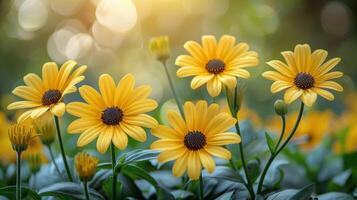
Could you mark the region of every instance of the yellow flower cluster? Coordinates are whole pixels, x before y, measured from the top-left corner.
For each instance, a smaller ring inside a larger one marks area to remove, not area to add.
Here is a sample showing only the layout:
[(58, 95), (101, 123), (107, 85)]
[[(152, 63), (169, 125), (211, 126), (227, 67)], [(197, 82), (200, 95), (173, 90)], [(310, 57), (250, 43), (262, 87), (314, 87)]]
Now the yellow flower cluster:
[(78, 175), (82, 181), (90, 181), (94, 174), (98, 163), (98, 158), (92, 156), (87, 153), (83, 152), (79, 153), (75, 156), (75, 164), (76, 170)]
[(18, 151), (16, 152), (21, 152), (27, 149), (28, 146), (33, 136), (33, 128), (30, 126), (26, 124), (17, 124), (13, 125), (8, 128), (8, 132), (10, 140), (11, 141), (13, 150)]

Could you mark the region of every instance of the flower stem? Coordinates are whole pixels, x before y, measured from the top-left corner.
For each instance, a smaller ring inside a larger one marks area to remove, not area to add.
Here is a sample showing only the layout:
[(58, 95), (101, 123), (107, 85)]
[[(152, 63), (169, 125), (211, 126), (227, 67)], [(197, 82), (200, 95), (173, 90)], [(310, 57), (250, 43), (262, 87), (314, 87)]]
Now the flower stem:
[(57, 116), (54, 116), (56, 127), (58, 138), (59, 143), (62, 157), (63, 161), (66, 171), (69, 181), (72, 182), (73, 180), (73, 179), (70, 172), (68, 164), (65, 153), (62, 139), (61, 134), (59, 123), (59, 120)]
[(57, 172), (62, 179), (63, 177), (56, 162), (55, 163), (55, 159), (51, 145), (47, 145), (47, 147), (49, 151), (51, 159), (54, 165)]
[(184, 114), (182, 104), (177, 93), (175, 87), (174, 89), (174, 85), (171, 77), (169, 71), (168, 67), (166, 63), (166, 62), (163, 61), (162, 63), (164, 66), (167, 78), (172, 92), (174, 97), (180, 113), (183, 118), (184, 116)]
[(283, 115), (281, 116), (282, 124), (282, 128), (280, 136), (278, 141), (274, 149), (274, 152), (276, 152), (279, 147), (282, 140), (284, 136), (286, 125), (285, 115)]
[[(276, 148), (277, 150), (273, 153), (271, 155), (263, 171), (258, 185), (257, 194), (260, 194), (262, 190), (263, 185), (266, 174), (270, 166), (275, 158), (283, 149), (288, 143), (291, 139), (296, 131), (301, 120), (304, 108), (304, 104), (305, 103), (301, 102), (300, 110), (294, 126), (290, 133), (288, 137), (282, 145), (281, 145), (280, 149), (277, 144)], [(284, 127), (284, 124), (283, 125)]]
[(83, 184), (84, 191), (85, 197), (86, 200), (87, 200), (91, 199), (89, 198), (88, 187), (87, 181), (84, 181)]
[(17, 170), (16, 187), (16, 198), (17, 200), (21, 200), (21, 151), (18, 151), (17, 154)]
[[(251, 198), (251, 199), (255, 199), (255, 196), (252, 184), (250, 179), (248, 175), (247, 166), (245, 161), (244, 150), (243, 151), (243, 146), (242, 142), (238, 144), (239, 146), (240, 156), (242, 164), (242, 166), (245, 176), (247, 180), (247, 188), (250, 194)], [(239, 122), (237, 118), (237, 121), (235, 125), (236, 131), (239, 136), (241, 136), (241, 130), (240, 132)]]
[(112, 166), (113, 174), (112, 191), (112, 200), (116, 200), (116, 196), (117, 174), (115, 170), (116, 160), (115, 151), (115, 147), (113, 143), (111, 143), (111, 152)]
[(202, 173), (199, 178), (199, 186), (200, 192), (199, 190), (200, 194), (200, 200), (204, 200), (203, 184), (203, 182)]

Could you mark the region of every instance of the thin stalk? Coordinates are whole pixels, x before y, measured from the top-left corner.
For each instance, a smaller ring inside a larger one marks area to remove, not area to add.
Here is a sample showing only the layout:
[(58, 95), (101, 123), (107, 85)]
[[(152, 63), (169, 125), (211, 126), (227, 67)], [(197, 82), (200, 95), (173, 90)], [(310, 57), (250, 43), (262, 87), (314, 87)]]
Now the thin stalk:
[(59, 143), (62, 157), (66, 171), (69, 181), (72, 182), (73, 180), (73, 179), (70, 172), (68, 164), (65, 153), (62, 139), (61, 134), (59, 123), (59, 120), (57, 116), (54, 116), (56, 127), (58, 138)]
[(164, 66), (167, 78), (172, 92), (177, 105), (180, 113), (183, 118), (184, 116), (184, 114), (182, 104), (180, 100), (176, 90), (174, 86), (173, 81), (170, 75), (168, 67), (165, 61), (162, 62), (162, 63)]
[(86, 200), (87, 200), (91, 199), (89, 197), (88, 186), (87, 181), (84, 181), (83, 184), (84, 191), (85, 197)]
[(204, 200), (203, 184), (203, 182), (202, 173), (199, 178), (199, 186), (200, 192), (199, 190), (200, 194), (200, 200)]
[(274, 152), (278, 149), (282, 140), (284, 136), (286, 125), (285, 115), (283, 115), (281, 116), (282, 124), (282, 128), (280, 136), (278, 141), (275, 147)]
[(51, 145), (47, 145), (47, 147), (49, 151), (51, 159), (54, 165), (57, 172), (62, 179), (63, 177), (56, 162), (55, 163), (55, 159)]
[(277, 151), (275, 151), (273, 155), (272, 153), (263, 171), (258, 185), (257, 194), (260, 194), (262, 190), (263, 185), (266, 174), (271, 164), (277, 155), (281, 152), (291, 139), (296, 131), (301, 120), (304, 108), (304, 104), (302, 101), (301, 104), (299, 114), (295, 123), (295, 124), (288, 137), (285, 141), (281, 146), (280, 148), (278, 147), (277, 146)]
[(113, 196), (112, 200), (116, 200), (116, 196), (117, 174), (115, 170), (116, 160), (115, 151), (115, 147), (113, 143), (111, 143), (111, 150), (112, 166), (113, 174), (112, 191), (112, 198)]
[(17, 200), (21, 200), (21, 151), (18, 151), (17, 154), (17, 170), (16, 187), (16, 198)]

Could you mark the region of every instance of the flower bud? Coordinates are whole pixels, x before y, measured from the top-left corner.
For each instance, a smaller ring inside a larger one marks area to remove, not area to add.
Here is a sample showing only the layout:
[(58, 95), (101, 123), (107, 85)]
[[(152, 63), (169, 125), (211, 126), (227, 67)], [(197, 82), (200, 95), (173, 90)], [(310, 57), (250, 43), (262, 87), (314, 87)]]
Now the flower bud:
[(35, 124), (36, 133), (39, 134), (41, 140), (44, 145), (50, 145), (54, 142), (56, 134), (56, 131), (54, 125), (53, 119), (51, 115), (50, 114), (46, 114), (35, 120), (34, 124)]
[(226, 93), (227, 95), (228, 103), (230, 107), (231, 111), (236, 112), (238, 112), (242, 104), (243, 100), (245, 87), (240, 84), (238, 84), (235, 88), (231, 89), (227, 87), (226, 89), (227, 93)]
[(21, 152), (26, 150), (29, 144), (33, 134), (33, 127), (27, 124), (16, 124), (11, 126), (8, 129), (8, 133), (10, 140), (11, 141), (13, 150), (18, 151), (16, 152)]
[(287, 106), (283, 100), (280, 99), (276, 101), (275, 100), (274, 107), (276, 114), (282, 116), (288, 113), (288, 109)]
[(153, 53), (160, 62), (165, 62), (170, 56), (170, 52), (169, 37), (167, 36), (159, 36), (161, 37), (156, 37), (151, 39), (149, 46), (150, 51)]
[(90, 181), (93, 176), (94, 176), (98, 162), (98, 158), (95, 157), (88, 154), (89, 153), (82, 152), (80, 153), (78, 153), (75, 157), (75, 165), (77, 173), (81, 180), (82, 181)]

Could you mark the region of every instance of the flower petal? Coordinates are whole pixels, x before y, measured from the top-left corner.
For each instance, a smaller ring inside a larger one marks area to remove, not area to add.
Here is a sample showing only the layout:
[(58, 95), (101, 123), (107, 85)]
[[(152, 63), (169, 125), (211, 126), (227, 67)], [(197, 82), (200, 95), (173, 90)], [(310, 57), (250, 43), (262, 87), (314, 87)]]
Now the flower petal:
[(140, 115), (132, 116), (124, 116), (124, 117), (123, 121), (128, 124), (145, 127), (148, 128), (154, 128), (158, 126), (159, 125), (155, 118), (152, 117), (146, 114), (138, 114)]
[(203, 166), (209, 173), (213, 173), (215, 169), (215, 163), (213, 159), (206, 150), (201, 150), (198, 152), (199, 156), (199, 157)]
[(293, 86), (292, 84), (284, 81), (275, 81), (271, 86), (271, 91), (272, 93), (276, 93), (283, 90)]
[(310, 107), (314, 104), (317, 98), (317, 94), (310, 90), (306, 91), (305, 90), (301, 96), (301, 100), (305, 103), (304, 104)]
[(214, 156), (228, 160), (232, 159), (231, 158), (231, 152), (224, 148), (219, 146), (206, 145), (204, 148), (208, 153)]
[(46, 90), (51, 89), (58, 89), (56, 86), (57, 81), (58, 69), (57, 64), (53, 62), (48, 62), (43, 65), (42, 72), (43, 84), (44, 82), (45, 88)]
[(220, 133), (213, 135), (212, 136), (207, 138), (207, 143), (210, 145), (216, 145), (218, 146), (232, 144), (236, 144), (241, 142), (241, 138), (238, 134), (229, 132), (223, 132), (225, 133)]
[(169, 110), (171, 111), (168, 111), (167, 115), (171, 128), (172, 126), (174, 130), (176, 130), (175, 132), (179, 134), (178, 136), (182, 136), (188, 132), (188, 128), (184, 120), (181, 116), (180, 114), (179, 114), (175, 111)]
[(191, 87), (192, 89), (196, 89), (207, 83), (209, 81), (214, 78), (214, 75), (212, 74), (208, 75), (202, 75), (196, 76), (192, 79), (191, 83)]
[(105, 126), (101, 125), (103, 124), (98, 124), (98, 125), (87, 127), (87, 128), (79, 137), (77, 141), (77, 145), (78, 147), (82, 147), (88, 144), (94, 140), (94, 139), (98, 137), (98, 135), (102, 134), (103, 130), (105, 130)]
[(212, 120), (211, 119), (207, 125), (206, 129), (204, 132), (206, 135), (206, 137), (210, 137), (223, 132), (226, 131), (232, 127), (233, 127), (237, 120), (234, 118), (230, 116), (230, 114), (223, 112), (216, 115)]
[(289, 104), (291, 103), (301, 96), (303, 92), (302, 90), (295, 87), (290, 87), (292, 88), (287, 89), (284, 94), (284, 99), (285, 103)]
[(207, 60), (207, 59), (201, 46), (197, 42), (191, 41), (189, 41), (184, 44), (184, 48), (197, 60), (200, 62), (206, 62)]
[(119, 126), (116, 126), (115, 129), (115, 133), (114, 131), (112, 141), (113, 143), (118, 149), (123, 150), (127, 147), (128, 141), (128, 137), (124, 132)]
[(61, 103), (58, 103), (55, 105), (50, 109), (51, 113), (59, 117), (62, 117), (64, 115), (66, 108), (65, 104), (63, 102), (59, 102)]
[(190, 151), (192, 152), (189, 152), (188, 162), (187, 164), (188, 176), (193, 180), (198, 180), (201, 174), (201, 162), (198, 153), (196, 152)]
[(179, 148), (169, 150), (167, 151), (163, 151), (163, 152), (159, 154), (158, 159), (159, 162), (162, 163), (177, 159), (186, 153), (187, 149), (183, 147), (177, 147)]
[(125, 123), (120, 123), (120, 126), (123, 131), (132, 138), (140, 142), (145, 142), (147, 138), (147, 137), (146, 133), (144, 129), (138, 126), (133, 125), (129, 125)]
[(215, 57), (216, 55), (217, 42), (215, 37), (211, 35), (204, 35), (206, 36), (202, 36), (202, 48), (206, 56), (206, 58), (210, 59)]
[(111, 127), (107, 127), (102, 131), (97, 140), (97, 144), (96, 145), (98, 152), (102, 153), (102, 154), (106, 152), (108, 148), (111, 143), (113, 136), (114, 132), (114, 128), (112, 125)]
[(177, 159), (174, 164), (172, 170), (174, 176), (179, 177), (183, 175), (187, 168), (188, 159), (188, 155), (190, 154), (186, 153), (185, 154), (178, 158)]
[(86, 85), (79, 87), (79, 91), (82, 98), (89, 104), (93, 106), (98, 110), (103, 111), (106, 107), (106, 106), (100, 94), (93, 88), (87, 85)]
[(116, 88), (116, 85), (112, 77), (108, 74), (104, 74), (99, 77), (99, 88), (103, 98), (104, 102), (108, 108), (114, 105), (114, 96)]
[(159, 125), (159, 126), (151, 130), (152, 134), (153, 135), (160, 138), (167, 139), (183, 139), (184, 133), (179, 133), (171, 128), (163, 125)]
[(217, 76), (214, 76), (214, 78), (210, 80), (207, 84), (207, 88), (208, 92), (210, 95), (210, 96), (214, 97), (218, 96), (221, 92), (222, 88), (222, 84), (219, 80)]

